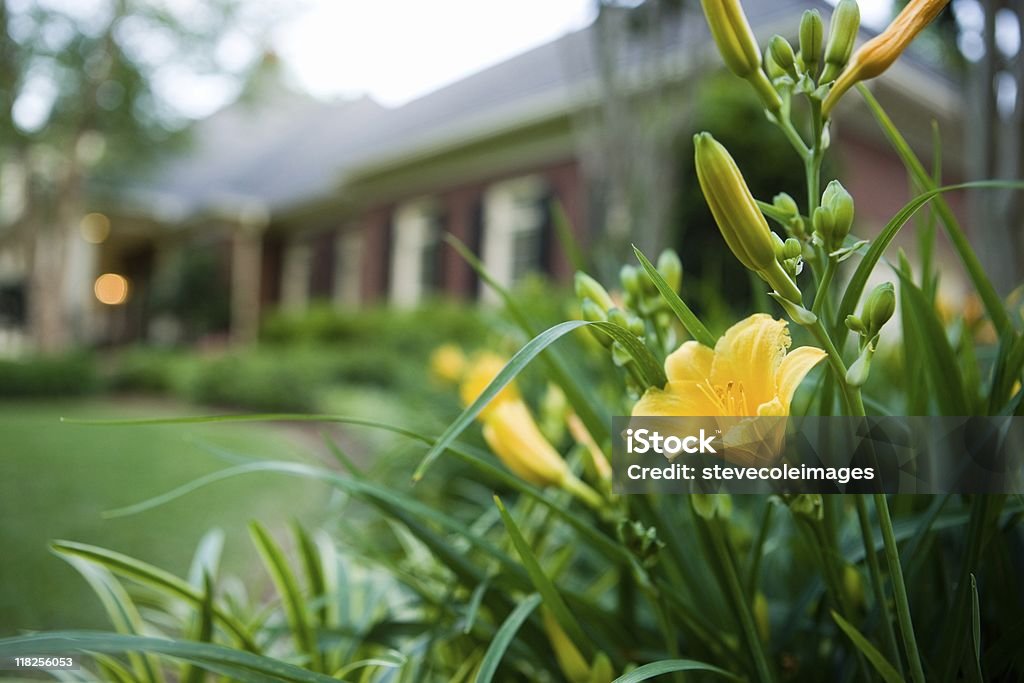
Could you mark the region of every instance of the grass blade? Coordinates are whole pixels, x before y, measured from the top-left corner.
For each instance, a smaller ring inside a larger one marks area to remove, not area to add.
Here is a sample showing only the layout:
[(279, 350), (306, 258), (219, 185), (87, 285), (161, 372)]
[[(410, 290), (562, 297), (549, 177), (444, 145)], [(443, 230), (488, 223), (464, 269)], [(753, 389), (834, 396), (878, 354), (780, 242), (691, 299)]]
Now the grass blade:
[(857, 629), (836, 612), (832, 611), (832, 617), (840, 628), (849, 638), (856, 647), (868, 660), (882, 679), (887, 683), (904, 683), (904, 679), (894, 667), (870, 641)]
[(1023, 188), (1024, 183), (1004, 181), (975, 181), (930, 189), (915, 197), (909, 202), (887, 223), (885, 227), (872, 241), (849, 281), (838, 308), (833, 327), (837, 347), (841, 348), (847, 334), (845, 322), (847, 316), (853, 314), (871, 274), (892, 241), (915, 213), (931, 200), (941, 200), (940, 194), (960, 189), (979, 188)]
[(317, 671), (322, 670), (322, 663), (313, 624), (308, 613), (306, 602), (302, 595), (295, 577), (280, 547), (263, 526), (256, 522), (251, 522), (249, 527), (254, 543), (274, 583), (285, 611), (287, 621), (300, 651), (307, 656), (310, 668)]
[[(986, 274), (983, 266), (971, 247), (948, 203), (940, 198), (936, 203), (936, 209), (947, 233), (1000, 336), (1013, 332), (1012, 324), (1000, 297)], [(919, 186), (925, 190), (934, 190), (935, 186), (931, 177), (902, 135), (866, 86), (859, 84), (857, 88), (894, 149)], [(1001, 186), (1010, 189), (1023, 187), (1020, 183), (1010, 183)]]
[(672, 289), (645, 255), (634, 245), (633, 249), (636, 256), (644, 269), (650, 277), (666, 302), (676, 315), (693, 339), (706, 346), (714, 348), (716, 341), (715, 337), (708, 331), (706, 327), (685, 303), (676, 292)]
[[(66, 561), (82, 575), (99, 599), (118, 634), (141, 635), (144, 631), (143, 621), (135, 604), (125, 589), (106, 568), (76, 556), (60, 555)], [(136, 653), (128, 653), (135, 680), (163, 683), (164, 679), (159, 665), (154, 658)]]
[[(186, 601), (195, 606), (201, 606), (204, 599), (203, 592), (181, 579), (163, 570), (123, 554), (94, 546), (70, 541), (57, 540), (51, 544), (51, 548), (59, 555), (77, 557), (104, 567), (115, 574), (154, 588), (161, 592)], [(220, 623), (235, 636), (245, 649), (256, 654), (258, 649), (247, 629), (242, 623), (219, 606), (215, 606), (214, 614)]]
[(93, 652), (116, 654), (131, 652), (142, 652), (189, 661), (209, 670), (231, 676), (232, 680), (258, 682), (271, 681), (295, 683), (338, 683), (337, 679), (298, 667), (279, 660), (232, 648), (214, 644), (102, 632), (80, 631), (62, 631), (0, 639), (0, 658), (31, 653), (35, 655), (56, 655), (71, 652), (86, 654)]
[(490, 683), (499, 666), (501, 660), (520, 627), (542, 601), (541, 595), (535, 593), (517, 605), (517, 606), (502, 624), (491, 641), (481, 662), (474, 683)]
[(971, 671), (976, 681), (980, 683), (985, 680), (982, 672), (981, 661), (981, 640), (980, 617), (980, 604), (975, 574), (971, 572), (970, 580), (972, 607), (972, 648), (974, 656), (974, 667)]
[(590, 660), (594, 654), (590, 641), (585, 634), (581, 626), (567, 606), (558, 590), (544, 572), (529, 545), (499, 497), (494, 498), (511, 539), (534, 586), (543, 599), (544, 604), (572, 641), (581, 651), (586, 659)]
[(665, 660), (644, 665), (637, 668), (626, 674), (615, 679), (612, 683), (637, 683), (671, 673), (690, 671), (700, 671), (715, 674), (736, 681), (742, 680), (730, 672), (699, 661), (684, 659)]
[(941, 414), (957, 416), (972, 414), (956, 354), (949, 342), (942, 324), (923, 293), (903, 271), (896, 271), (901, 280), (901, 297), (904, 303), (902, 315), (907, 318), (914, 330), (915, 339), (928, 342), (919, 345), (918, 349), (926, 378), (933, 389), (933, 394)]

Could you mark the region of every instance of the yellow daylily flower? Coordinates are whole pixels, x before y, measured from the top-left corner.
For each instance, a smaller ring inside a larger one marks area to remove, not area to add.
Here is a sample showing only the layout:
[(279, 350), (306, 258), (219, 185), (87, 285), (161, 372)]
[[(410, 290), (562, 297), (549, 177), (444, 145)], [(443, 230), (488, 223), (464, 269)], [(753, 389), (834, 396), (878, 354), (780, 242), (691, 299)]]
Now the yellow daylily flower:
[(466, 359), (462, 350), (454, 344), (443, 344), (433, 351), (430, 358), (429, 364), (431, 375), (441, 381), (454, 384), (460, 380), (466, 368)]
[(483, 435), (489, 447), (509, 469), (523, 479), (538, 486), (563, 486), (567, 479), (573, 476), (564, 460), (542, 434), (527, 407), (521, 400), (502, 401), (490, 411), (483, 424)]
[(950, 0), (911, 0), (885, 30), (861, 46), (853, 55), (846, 67), (840, 74), (822, 104), (822, 115), (827, 116), (836, 103), (848, 89), (858, 82), (876, 77), (885, 71), (899, 56), (920, 32), (943, 10)]
[(714, 417), (721, 433), (727, 460), (748, 465), (776, 459), (781, 452), (786, 423), (794, 393), (808, 372), (826, 356), (824, 351), (814, 347), (801, 347), (786, 353), (791, 343), (787, 323), (765, 314), (755, 314), (732, 326), (712, 349), (694, 341), (685, 342), (666, 359), (665, 370), (669, 381), (663, 389), (650, 388), (632, 409), (633, 417)]
[[(460, 397), (464, 405), (470, 405), (484, 390), (505, 365), (507, 360), (495, 353), (485, 352), (478, 355), (473, 361), (464, 374), (460, 388)], [(521, 400), (518, 389), (514, 383), (509, 383), (486, 405), (480, 415), (482, 420), (498, 405), (509, 400)]]
[(718, 341), (713, 350), (695, 341), (687, 341), (666, 359), (665, 368), (669, 382), (663, 390), (649, 389), (632, 410), (633, 416), (706, 416), (711, 417), (788, 416), (793, 395), (806, 374), (826, 356), (825, 351), (815, 347), (801, 347), (786, 353), (791, 343), (787, 323), (765, 314), (755, 314), (732, 326)]
[[(592, 507), (601, 508), (602, 500), (596, 492), (576, 477), (560, 454), (544, 436), (514, 382), (507, 384), (484, 408), (477, 417), (483, 424), (483, 436), (489, 447), (511, 471), (526, 481), (539, 486), (554, 486), (570, 492)], [(465, 373), (460, 388), (461, 399), (465, 405), (472, 404), (505, 365), (507, 361), (496, 354), (485, 353), (478, 356)]]

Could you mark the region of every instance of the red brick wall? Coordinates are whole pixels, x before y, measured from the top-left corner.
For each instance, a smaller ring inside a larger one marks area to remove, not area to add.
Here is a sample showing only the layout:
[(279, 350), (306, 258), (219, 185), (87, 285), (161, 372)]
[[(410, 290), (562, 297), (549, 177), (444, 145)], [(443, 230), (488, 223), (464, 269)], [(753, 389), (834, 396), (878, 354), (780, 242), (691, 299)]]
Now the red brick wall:
[(362, 277), (362, 298), (365, 303), (373, 303), (386, 299), (389, 279), (390, 228), (392, 212), (391, 206), (376, 208), (366, 213), (360, 220), (364, 236), (364, 243)]

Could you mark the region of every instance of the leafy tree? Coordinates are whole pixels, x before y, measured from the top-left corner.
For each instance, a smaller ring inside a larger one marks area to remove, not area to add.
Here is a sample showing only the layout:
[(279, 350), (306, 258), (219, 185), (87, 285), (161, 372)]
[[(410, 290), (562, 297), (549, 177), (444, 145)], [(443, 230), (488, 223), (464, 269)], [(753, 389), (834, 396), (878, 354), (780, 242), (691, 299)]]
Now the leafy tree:
[(78, 225), (90, 202), (105, 187), (111, 187), (177, 139), (188, 120), (182, 108), (184, 89), (197, 78), (218, 79), (224, 93), (233, 91), (248, 63), (236, 58), (252, 41), (241, 28), (256, 17), (244, 16), (234, 0), (176, 3), (145, 0), (0, 0), (0, 202), (0, 245), (20, 245), (28, 263), (27, 304), (30, 328), (38, 349), (52, 352), (68, 347), (82, 323), (74, 309), (89, 297), (87, 282), (68, 273), (76, 251), (90, 247), (78, 237)]

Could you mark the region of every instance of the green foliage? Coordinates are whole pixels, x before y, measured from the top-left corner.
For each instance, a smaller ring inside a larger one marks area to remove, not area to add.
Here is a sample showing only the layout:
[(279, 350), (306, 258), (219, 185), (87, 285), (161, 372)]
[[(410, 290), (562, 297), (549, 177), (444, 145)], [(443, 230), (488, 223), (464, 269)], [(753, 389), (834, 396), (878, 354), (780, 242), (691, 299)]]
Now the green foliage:
[(83, 353), (75, 353), (59, 356), (48, 356), (32, 357), (16, 360), (0, 360), (0, 398), (51, 397), (65, 397), (91, 393), (99, 388), (99, 378), (95, 360), (91, 355)]

